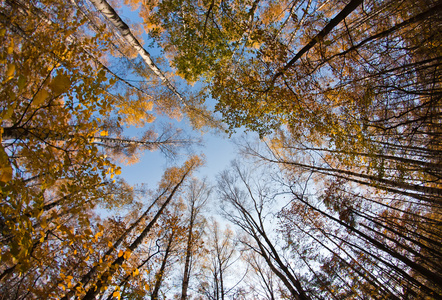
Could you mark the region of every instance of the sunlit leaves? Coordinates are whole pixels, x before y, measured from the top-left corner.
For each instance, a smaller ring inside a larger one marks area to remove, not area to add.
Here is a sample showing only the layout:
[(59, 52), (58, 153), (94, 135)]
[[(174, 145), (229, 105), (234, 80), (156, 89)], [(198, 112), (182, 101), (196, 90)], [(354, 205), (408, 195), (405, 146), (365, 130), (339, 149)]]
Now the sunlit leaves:
[[(96, 134), (105, 137), (109, 136), (109, 129), (103, 126), (118, 104), (123, 109), (119, 112), (128, 125), (135, 124), (143, 111), (153, 108), (151, 102), (126, 103), (108, 92), (116, 82), (114, 77), (111, 81), (98, 61), (108, 49), (110, 35), (99, 31), (88, 31), (84, 19), (73, 3), (68, 4), (55, 1), (33, 2), (7, 3), (1, 8), (3, 17), (10, 18), (0, 35), (1, 39), (2, 80), (0, 110), (2, 133), (0, 153), (0, 175), (3, 204), (0, 209), (2, 221), (1, 231), (2, 237), (1, 261), (3, 266), (12, 272), (11, 282), (19, 280), (22, 274), (48, 264), (47, 276), (58, 278), (57, 270), (64, 265), (68, 270), (73, 262), (69, 259), (63, 262), (65, 255), (74, 253), (74, 259), (82, 269), (93, 262), (97, 244), (103, 234), (103, 228), (95, 232), (89, 219), (91, 211), (97, 204), (107, 208), (126, 205), (132, 201), (131, 187), (120, 181), (108, 183), (108, 179), (120, 174), (122, 170), (103, 154), (91, 138)], [(41, 298), (48, 298), (40, 286), (31, 291)], [(70, 289), (72, 283), (63, 277), (60, 290)], [(31, 276), (22, 279), (30, 283), (35, 279)], [(131, 111), (131, 107), (142, 103), (145, 105)], [(82, 243), (83, 248), (73, 248)]]

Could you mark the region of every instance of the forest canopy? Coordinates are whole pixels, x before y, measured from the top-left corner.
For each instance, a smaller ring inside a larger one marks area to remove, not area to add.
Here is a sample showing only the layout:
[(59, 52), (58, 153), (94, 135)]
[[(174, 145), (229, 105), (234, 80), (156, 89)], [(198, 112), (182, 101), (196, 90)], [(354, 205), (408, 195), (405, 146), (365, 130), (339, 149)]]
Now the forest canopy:
[[(442, 299), (442, 1), (430, 0), (146, 0), (3, 0), (0, 5), (0, 195), (0, 299), (299, 299)], [(195, 172), (205, 163), (200, 143), (205, 131), (227, 136), (225, 141), (243, 130), (245, 138), (238, 142), (239, 155), (225, 170), (204, 179)], [(169, 162), (165, 170), (145, 170), (162, 176), (160, 182), (146, 182), (150, 188), (126, 182), (120, 171), (124, 165), (135, 164), (146, 151), (160, 151)], [(187, 120), (192, 131), (185, 133), (175, 120)]]

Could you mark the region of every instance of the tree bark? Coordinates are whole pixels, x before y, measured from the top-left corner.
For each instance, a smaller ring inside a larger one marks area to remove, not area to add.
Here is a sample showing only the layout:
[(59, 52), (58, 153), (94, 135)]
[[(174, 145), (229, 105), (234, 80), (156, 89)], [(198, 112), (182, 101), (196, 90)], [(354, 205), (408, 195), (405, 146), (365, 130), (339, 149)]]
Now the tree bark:
[(183, 106), (186, 107), (187, 105), (185, 100), (182, 95), (178, 92), (176, 88), (152, 60), (150, 55), (142, 46), (135, 36), (134, 36), (129, 27), (120, 17), (117, 13), (112, 7), (106, 0), (89, 0), (96, 8), (99, 11), (116, 27), (122, 36), (138, 53), (149, 68), (153, 71), (156, 76), (158, 76), (170, 91), (177, 96)]

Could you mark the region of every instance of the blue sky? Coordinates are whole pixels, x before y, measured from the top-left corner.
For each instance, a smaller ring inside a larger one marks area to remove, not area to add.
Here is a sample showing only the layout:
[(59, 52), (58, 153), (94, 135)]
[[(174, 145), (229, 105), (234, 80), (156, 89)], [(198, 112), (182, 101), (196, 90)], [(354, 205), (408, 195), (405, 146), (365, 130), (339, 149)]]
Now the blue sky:
[[(212, 184), (215, 182), (215, 176), (220, 172), (228, 167), (231, 161), (236, 157), (237, 149), (233, 142), (228, 138), (226, 134), (216, 134), (208, 132), (202, 136), (203, 142), (202, 146), (197, 145), (193, 147), (195, 154), (204, 154), (206, 163), (195, 175), (201, 178), (206, 176)], [(159, 151), (152, 152), (146, 151), (141, 155), (138, 163), (127, 166), (122, 165), (122, 171), (121, 175), (129, 184), (139, 184), (143, 183), (147, 184), (149, 188), (155, 188), (156, 184), (160, 179), (164, 170), (168, 167), (181, 164), (187, 159), (188, 155), (180, 155), (176, 161), (170, 161)], [(192, 130), (188, 122), (184, 117), (181, 121), (171, 120), (161, 117), (152, 124), (154, 125), (159, 122), (165, 123), (169, 122), (182, 129), (188, 134), (197, 138), (201, 137), (201, 133)], [(122, 8), (117, 10), (123, 20), (133, 24), (138, 22), (142, 22), (138, 15), (138, 11), (133, 11), (122, 4)], [(151, 48), (147, 46), (149, 44), (147, 35), (143, 34), (145, 48), (153, 57), (161, 55), (159, 49)], [(127, 135), (136, 135), (137, 131), (133, 129), (127, 131)], [(214, 101), (210, 98), (211, 104), (212, 106)]]
[[(214, 177), (221, 171), (225, 169), (229, 166), (231, 160), (235, 158), (237, 150), (233, 142), (226, 138), (214, 134), (208, 133), (203, 136), (203, 145), (193, 147), (195, 154), (204, 154), (206, 163), (196, 174), (199, 178), (208, 177), (211, 182), (214, 182)], [(160, 151), (150, 152), (146, 151), (141, 155), (138, 163), (127, 166), (122, 166), (122, 171), (121, 176), (131, 184), (147, 183), (150, 188), (154, 188), (166, 168), (176, 164), (179, 165), (184, 162), (187, 157), (185, 154), (178, 157), (176, 161), (167, 160), (165, 156)], [(195, 136), (199, 133), (194, 133)]]

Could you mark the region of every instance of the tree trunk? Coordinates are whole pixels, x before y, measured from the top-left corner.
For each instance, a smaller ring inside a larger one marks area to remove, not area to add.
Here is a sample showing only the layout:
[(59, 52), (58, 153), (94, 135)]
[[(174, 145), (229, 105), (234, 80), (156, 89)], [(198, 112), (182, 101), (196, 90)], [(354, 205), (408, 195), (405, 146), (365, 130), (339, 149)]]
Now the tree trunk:
[(161, 285), (163, 281), (164, 275), (164, 273), (170, 253), (171, 253), (172, 244), (174, 237), (175, 232), (173, 228), (172, 231), (169, 237), (168, 242), (163, 259), (161, 265), (160, 269), (157, 273), (155, 277), (156, 277), (155, 286), (154, 284), (154, 289), (151, 296), (151, 300), (158, 300), (158, 297)]
[(184, 271), (182, 286), (181, 296), (181, 300), (186, 300), (187, 298), (187, 291), (189, 283), (190, 275), (192, 252), (192, 245), (193, 241), (192, 237), (193, 233), (194, 217), (194, 208), (192, 204), (191, 212), (189, 228), (187, 242), (186, 253)]
[(317, 43), (322, 40), (328, 33), (342, 21), (351, 13), (361, 4), (362, 4), (363, 0), (352, 0), (348, 5), (344, 7), (344, 9), (329, 22), (316, 36), (295, 55), (279, 72), (274, 75), (272, 79), (272, 83), (274, 83), (278, 77), (283, 76), (284, 72), (291, 68), (296, 62), (299, 59)]
[(186, 102), (182, 95), (179, 93), (175, 87), (153, 61), (149, 53), (144, 49), (140, 43), (133, 34), (128, 26), (120, 17), (112, 7), (106, 0), (89, 0), (96, 8), (99, 11), (116, 27), (128, 44), (132, 46), (138, 53), (146, 64), (162, 81), (172, 93), (176, 95), (181, 102), (182, 105), (186, 107)]
[[(382, 251), (389, 254), (392, 257), (402, 262), (413, 270), (423, 275), (429, 281), (439, 286), (442, 281), (442, 277), (428, 269), (418, 264), (387, 246), (357, 229), (341, 221), (321, 210), (315, 207), (310, 204), (297, 194), (293, 193), (294, 196), (301, 202), (313, 210), (318, 212), (323, 215), (327, 218), (336, 222), (350, 231), (356, 233), (356, 234)], [(427, 287), (423, 285), (420, 286), (429, 292), (435, 292)], [(442, 295), (434, 294), (439, 296), (440, 299), (442, 299)]]
[[(441, 203), (442, 189), (435, 187), (417, 185), (399, 181), (395, 181), (378, 177), (373, 175), (358, 173), (351, 171), (332, 168), (327, 168), (309, 165), (304, 164), (292, 161), (285, 161), (278, 158), (275, 160), (264, 157), (258, 154), (258, 156), (270, 162), (281, 164), (293, 165), (310, 171), (345, 179), (362, 184), (371, 186), (374, 185), (380, 189), (396, 193), (432, 203)], [(368, 180), (369, 181), (358, 180), (357, 178)], [(409, 192), (410, 191), (417, 192), (417, 194)]]

